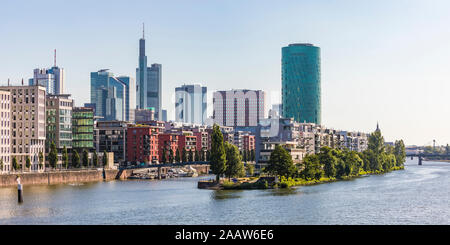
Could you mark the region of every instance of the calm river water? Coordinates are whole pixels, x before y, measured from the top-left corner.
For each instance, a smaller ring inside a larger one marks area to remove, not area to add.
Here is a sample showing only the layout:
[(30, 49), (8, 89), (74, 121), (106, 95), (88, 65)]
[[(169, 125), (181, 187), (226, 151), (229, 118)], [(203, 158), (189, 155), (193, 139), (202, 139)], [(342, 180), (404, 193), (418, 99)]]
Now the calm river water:
[(183, 178), (158, 181), (111, 181), (76, 185), (24, 186), (24, 204), (17, 205), (17, 188), (0, 188), (0, 224), (446, 224), (450, 224), (450, 163), (432, 162), (424, 162), (422, 166), (417, 166), (417, 159), (412, 160), (408, 159), (404, 170), (377, 176), (370, 176), (351, 180), (305, 187), (300, 187), (290, 190), (260, 190), (226, 191), (201, 190), (196, 188), (198, 178)]

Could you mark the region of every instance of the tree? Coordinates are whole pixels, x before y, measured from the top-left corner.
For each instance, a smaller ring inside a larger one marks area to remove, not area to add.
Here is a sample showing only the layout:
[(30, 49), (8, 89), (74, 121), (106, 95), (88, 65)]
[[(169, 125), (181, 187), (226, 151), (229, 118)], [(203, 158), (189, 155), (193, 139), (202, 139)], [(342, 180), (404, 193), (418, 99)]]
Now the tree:
[(250, 164), (247, 164), (246, 167), (246, 171), (249, 176), (253, 176), (254, 174), (254, 165)]
[(184, 147), (182, 150), (182, 156), (181, 154), (182, 160), (183, 163), (188, 162), (189, 158), (188, 160), (188, 155), (186, 150)]
[(3, 164), (3, 160), (4, 159), (0, 158), (0, 171), (3, 171), (4, 163)]
[(226, 168), (226, 156), (224, 144), (223, 139), (223, 135), (221, 131), (220, 132), (220, 127), (216, 124), (214, 124), (213, 129), (213, 131), (211, 137), (211, 144), (210, 161), (210, 165), (212, 172), (212, 173), (216, 175), (216, 182), (218, 183), (220, 179), (220, 175), (221, 175), (225, 172)]
[(326, 146), (321, 148), (319, 155), (319, 159), (320, 163), (324, 165), (324, 172), (325, 176), (329, 177), (334, 177), (336, 174), (336, 169), (337, 159), (335, 155), (337, 154), (336, 150), (334, 150)]
[(62, 161), (64, 165), (64, 166), (67, 170), (69, 163), (69, 159), (68, 152), (66, 146), (63, 147)]
[(180, 150), (178, 149), (176, 152), (175, 158), (175, 162), (178, 163), (180, 162), (181, 158)]
[(12, 165), (14, 170), (16, 170), (16, 171), (20, 169), (20, 167), (15, 156), (13, 156), (12, 161)]
[(48, 158), (49, 164), (52, 168), (56, 168), (57, 162), (58, 162), (58, 158), (56, 146), (54, 142), (53, 141), (51, 142), (50, 151), (48, 155)]
[(189, 162), (193, 162), (194, 160), (194, 152), (192, 149), (188, 151), (188, 160)]
[(358, 175), (360, 170), (363, 166), (364, 162), (363, 161), (360, 157), (358, 153), (355, 151), (346, 151), (344, 154), (344, 160), (347, 164), (348, 165), (347, 168), (351, 168), (346, 170), (346, 174), (349, 175)]
[(210, 161), (210, 158), (211, 152), (212, 151), (208, 150), (206, 152), (206, 158), (205, 159), (206, 161)]
[(314, 179), (319, 180), (323, 176), (324, 172), (320, 163), (318, 155), (312, 154), (310, 155), (305, 156), (303, 160), (304, 168), (301, 173), (304, 179), (308, 180), (310, 179)]
[(199, 151), (195, 151), (195, 161), (200, 161), (201, 159), (200, 160), (200, 155)]
[[(403, 140), (400, 140), (395, 142), (394, 151), (393, 153), (395, 157), (396, 162), (396, 166), (403, 166), (405, 161), (406, 161), (406, 153), (405, 146)], [(448, 145), (447, 146), (448, 148)]]
[(297, 170), (294, 164), (291, 156), (289, 152), (280, 145), (276, 145), (274, 151), (272, 151), (268, 164), (269, 165), (265, 168), (265, 172), (267, 172), (273, 175), (275, 175), (287, 177), (292, 177), (296, 174)]
[(84, 148), (82, 155), (82, 162), (84, 167), (88, 167), (89, 163), (89, 158), (88, 151), (85, 149)]
[(72, 166), (76, 168), (79, 168), (80, 166), (80, 157), (78, 152), (76, 151), (78, 150), (73, 150), (72, 157)]
[(255, 160), (255, 151), (253, 148), (250, 152), (250, 161), (254, 162)]
[(44, 161), (44, 156), (42, 151), (40, 151), (39, 154), (38, 158), (39, 162), (39, 166), (42, 170)]
[(108, 156), (106, 150), (104, 150), (103, 155), (103, 160), (102, 158), (103, 166), (104, 168), (108, 162)]
[(28, 170), (31, 166), (31, 161), (29, 156), (27, 156), (26, 159), (26, 167)]
[(92, 162), (94, 167), (97, 167), (98, 165), (98, 161), (99, 161), (97, 152), (95, 151), (94, 150)]
[(224, 147), (225, 145), (226, 159), (226, 163), (225, 176), (231, 179), (231, 177), (243, 177), (245, 174), (244, 166), (242, 162), (241, 156), (237, 147), (237, 146), (231, 144), (227, 142), (225, 142)]
[(167, 153), (166, 154), (166, 149), (167, 148), (163, 147), (161, 161), (161, 163), (166, 163), (167, 161), (166, 157)]
[(170, 148), (169, 151), (169, 163), (173, 163), (174, 159), (174, 153), (172, 148)]

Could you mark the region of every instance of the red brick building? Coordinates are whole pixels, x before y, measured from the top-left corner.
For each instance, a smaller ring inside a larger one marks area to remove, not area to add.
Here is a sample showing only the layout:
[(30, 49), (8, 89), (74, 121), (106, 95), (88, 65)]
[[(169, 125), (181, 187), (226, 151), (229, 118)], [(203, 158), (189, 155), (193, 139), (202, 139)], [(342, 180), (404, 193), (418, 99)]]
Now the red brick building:
[(151, 126), (138, 125), (140, 126), (129, 126), (127, 130), (127, 161), (132, 162), (143, 163), (141, 162), (150, 163), (157, 163), (159, 159), (158, 148), (158, 133), (160, 132), (160, 128)]
[(244, 135), (243, 138), (243, 150), (249, 151), (254, 150), (255, 150), (255, 136), (253, 135)]

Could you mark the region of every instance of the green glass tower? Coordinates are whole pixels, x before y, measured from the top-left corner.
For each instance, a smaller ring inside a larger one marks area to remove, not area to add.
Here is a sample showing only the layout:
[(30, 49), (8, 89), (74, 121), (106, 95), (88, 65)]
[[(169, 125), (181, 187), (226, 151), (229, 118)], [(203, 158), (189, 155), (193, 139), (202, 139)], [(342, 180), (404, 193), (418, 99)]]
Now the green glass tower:
[(295, 121), (303, 123), (303, 122), (321, 124), (321, 85), (320, 52), (320, 48), (309, 44), (292, 44), (282, 48), (282, 115), (286, 118), (294, 118)]

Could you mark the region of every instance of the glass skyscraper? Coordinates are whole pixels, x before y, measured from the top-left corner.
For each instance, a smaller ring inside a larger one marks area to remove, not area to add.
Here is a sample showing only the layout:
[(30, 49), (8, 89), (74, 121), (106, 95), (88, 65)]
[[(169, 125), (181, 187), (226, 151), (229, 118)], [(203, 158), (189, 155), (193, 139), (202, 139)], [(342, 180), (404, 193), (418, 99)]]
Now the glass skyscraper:
[(145, 54), (145, 39), (143, 33), (143, 37), (139, 41), (139, 66), (136, 70), (136, 102), (137, 108), (141, 109), (145, 109), (149, 107), (155, 108), (155, 119), (160, 120), (162, 119), (162, 76), (162, 64), (152, 64), (151, 67), (147, 67), (147, 57)]
[(294, 118), (295, 121), (303, 123), (303, 122), (321, 124), (321, 87), (320, 48), (309, 44), (292, 44), (282, 48), (282, 116), (286, 118)]
[(193, 85), (184, 85), (175, 88), (175, 97), (176, 101), (175, 106), (175, 121), (189, 123), (204, 124), (206, 119), (207, 105), (207, 87), (203, 87), (197, 83)]
[(134, 115), (133, 110), (135, 101), (134, 80), (126, 76), (116, 77), (106, 69), (96, 72), (91, 72), (91, 103), (95, 109), (95, 116), (99, 116), (103, 120), (110, 121), (114, 120), (123, 121), (134, 121)]

